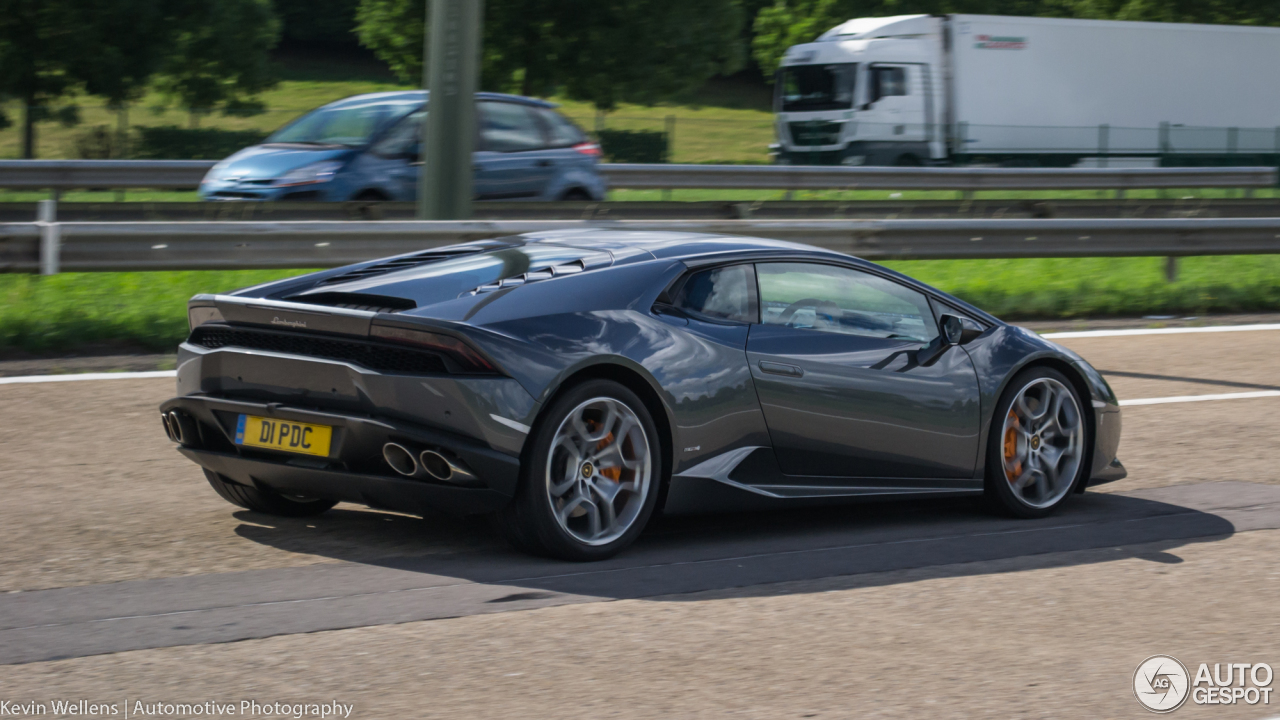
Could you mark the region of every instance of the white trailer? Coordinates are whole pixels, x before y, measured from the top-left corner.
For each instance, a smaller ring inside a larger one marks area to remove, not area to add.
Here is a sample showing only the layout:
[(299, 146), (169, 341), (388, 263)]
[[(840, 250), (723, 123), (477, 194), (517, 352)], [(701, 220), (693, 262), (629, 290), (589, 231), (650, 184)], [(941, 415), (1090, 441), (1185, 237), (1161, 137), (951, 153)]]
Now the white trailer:
[(1095, 158), (1103, 164), (1116, 158), (1145, 158), (1153, 164), (1276, 164), (1280, 159), (1280, 28), (967, 15), (911, 16), (853, 19), (826, 32), (814, 42), (788, 48), (776, 77), (777, 161), (798, 164), (936, 164), (974, 161), (1018, 165), (1064, 166)]

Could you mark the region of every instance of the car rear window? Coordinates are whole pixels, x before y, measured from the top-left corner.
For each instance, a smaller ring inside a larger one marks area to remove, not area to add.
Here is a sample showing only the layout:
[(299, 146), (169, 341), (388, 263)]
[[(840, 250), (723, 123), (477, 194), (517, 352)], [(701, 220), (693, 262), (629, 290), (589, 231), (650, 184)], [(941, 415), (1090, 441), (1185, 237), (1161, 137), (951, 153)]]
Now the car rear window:
[(716, 319), (748, 323), (757, 321), (753, 298), (755, 283), (750, 264), (706, 270), (695, 274), (688, 279), (680, 290), (674, 305), (693, 314)]
[(528, 106), (505, 102), (479, 102), (481, 149), (498, 152), (513, 152), (535, 150), (546, 146), (546, 140), (543, 135), (541, 127)]
[(533, 111), (541, 118), (548, 128), (550, 147), (563, 147), (572, 146), (586, 141), (586, 134), (570, 121), (554, 111), (548, 109), (538, 108)]

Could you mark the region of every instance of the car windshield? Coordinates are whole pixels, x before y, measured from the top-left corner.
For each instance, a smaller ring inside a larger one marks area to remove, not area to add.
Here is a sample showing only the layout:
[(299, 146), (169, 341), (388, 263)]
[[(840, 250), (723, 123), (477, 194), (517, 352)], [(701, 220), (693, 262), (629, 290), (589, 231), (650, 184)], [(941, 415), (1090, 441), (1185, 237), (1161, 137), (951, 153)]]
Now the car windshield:
[(857, 63), (842, 64), (800, 65), (780, 68), (776, 88), (778, 110), (782, 112), (801, 112), (827, 110), (850, 109), (853, 105)]
[(419, 101), (380, 101), (360, 104), (320, 108), (296, 120), (267, 138), (266, 143), (280, 143), (355, 146), (366, 145), (375, 133), (409, 113), (421, 105)]

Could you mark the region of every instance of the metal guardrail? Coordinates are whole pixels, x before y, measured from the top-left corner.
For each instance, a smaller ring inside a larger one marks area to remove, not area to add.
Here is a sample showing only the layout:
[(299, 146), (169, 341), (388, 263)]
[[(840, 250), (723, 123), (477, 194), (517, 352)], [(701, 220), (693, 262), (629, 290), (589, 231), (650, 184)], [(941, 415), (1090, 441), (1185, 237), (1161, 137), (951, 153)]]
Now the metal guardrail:
[[(1194, 188), (1259, 188), (1276, 186), (1277, 168), (1265, 167), (1201, 168), (1007, 168), (945, 167), (896, 168), (829, 166), (629, 164), (600, 164), (600, 168), (611, 188), (650, 189), (724, 189), (839, 190), (862, 189), (927, 190), (1024, 190)], [(137, 188), (194, 189), (214, 162), (178, 160), (0, 160), (0, 188), (37, 190), (108, 189)]]
[(1280, 254), (1280, 218), (1253, 219), (845, 220), (603, 221), (539, 220), (531, 221), (280, 222), (18, 223), (0, 225), (0, 271), (21, 272), (327, 268), (459, 242), (541, 231), (594, 229), (710, 233), (773, 238), (805, 243), (873, 260), (920, 259), (1010, 258)]
[[(689, 220), (785, 219), (796, 220), (889, 219), (1178, 218), (1280, 217), (1280, 198), (1218, 198), (1188, 197), (1177, 199), (1128, 198), (1068, 199), (991, 198), (958, 200), (735, 201), (486, 202), (474, 205), (472, 220)], [(189, 202), (64, 202), (57, 202), (57, 218), (64, 222), (173, 222), (212, 221), (237, 222), (415, 220), (416, 210), (414, 203), (381, 201), (233, 203)], [(0, 223), (28, 223), (37, 217), (37, 202), (0, 202)]]
[(958, 190), (963, 191), (999, 190), (1130, 189), (1212, 187), (1269, 187), (1276, 184), (1276, 169), (1263, 167), (1218, 168), (1026, 168), (933, 167), (901, 168), (827, 166), (631, 165), (605, 165), (601, 167), (611, 187), (641, 189), (768, 189), (801, 190), (832, 189)]

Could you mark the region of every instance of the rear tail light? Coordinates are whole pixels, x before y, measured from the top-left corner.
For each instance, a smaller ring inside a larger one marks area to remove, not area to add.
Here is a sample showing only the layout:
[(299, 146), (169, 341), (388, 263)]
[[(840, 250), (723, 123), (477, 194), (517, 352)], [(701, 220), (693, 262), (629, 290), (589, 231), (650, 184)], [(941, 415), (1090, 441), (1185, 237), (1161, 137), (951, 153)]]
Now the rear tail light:
[(389, 341), (428, 349), (439, 353), (457, 366), (459, 372), (468, 373), (497, 373), (496, 367), (476, 350), (458, 338), (441, 334), (416, 330), (374, 325), (369, 332), (371, 336)]
[(221, 323), (226, 321), (218, 308), (209, 306), (196, 306), (189, 308), (188, 314), (189, 318), (189, 329), (194, 330), (201, 325), (212, 322)]
[(600, 157), (602, 154), (602, 150), (599, 144), (591, 142), (585, 142), (573, 146), (573, 149), (579, 153), (593, 157)]

